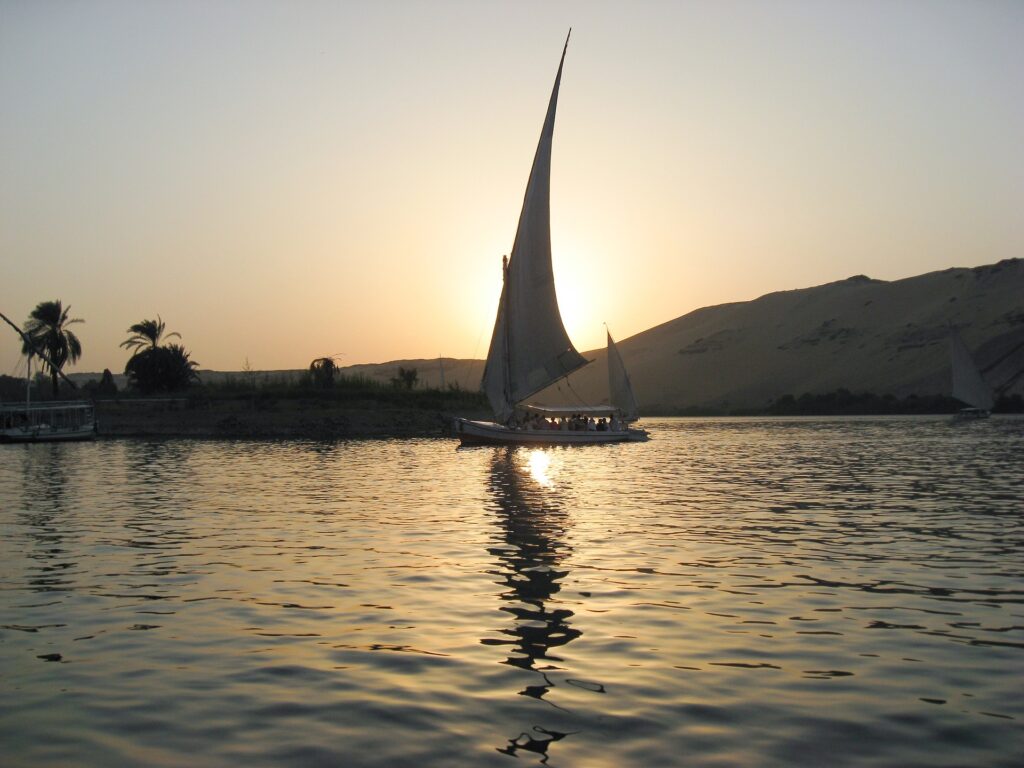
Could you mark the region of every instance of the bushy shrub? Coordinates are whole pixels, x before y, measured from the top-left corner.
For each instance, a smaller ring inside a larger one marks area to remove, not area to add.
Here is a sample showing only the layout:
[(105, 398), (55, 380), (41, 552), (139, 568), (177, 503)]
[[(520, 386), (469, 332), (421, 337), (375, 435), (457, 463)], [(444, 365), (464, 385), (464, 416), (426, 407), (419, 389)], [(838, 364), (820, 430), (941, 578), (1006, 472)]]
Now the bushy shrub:
[(182, 345), (169, 344), (164, 346), (146, 348), (132, 356), (126, 365), (125, 370), (130, 386), (143, 394), (150, 394), (160, 392), (174, 392), (184, 390), (194, 381), (199, 380), (195, 369), (199, 364), (189, 358), (189, 354)]

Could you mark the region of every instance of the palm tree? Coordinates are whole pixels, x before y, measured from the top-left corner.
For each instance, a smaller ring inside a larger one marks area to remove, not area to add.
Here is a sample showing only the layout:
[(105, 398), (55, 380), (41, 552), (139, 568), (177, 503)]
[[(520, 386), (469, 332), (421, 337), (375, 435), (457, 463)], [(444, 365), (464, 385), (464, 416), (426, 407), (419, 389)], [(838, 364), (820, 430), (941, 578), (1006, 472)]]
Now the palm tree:
[(334, 378), (338, 368), (333, 358), (329, 357), (321, 357), (313, 360), (310, 365), (309, 370), (312, 375), (314, 383), (321, 388), (330, 388), (333, 386)]
[(125, 367), (125, 371), (131, 386), (145, 395), (163, 391), (171, 392), (185, 389), (194, 381), (198, 380), (197, 368), (199, 363), (190, 359), (190, 355), (182, 345), (168, 344), (163, 346), (146, 348), (131, 357)]
[(177, 332), (172, 332), (164, 336), (165, 324), (158, 314), (157, 320), (146, 319), (131, 326), (127, 332), (131, 334), (128, 339), (119, 345), (124, 348), (133, 350), (133, 356), (146, 349), (154, 349), (158, 347), (161, 338), (169, 339), (173, 337), (181, 337)]
[(40, 302), (32, 311), (23, 326), (26, 338), (23, 342), (22, 353), (30, 357), (39, 350), (45, 351), (44, 365), (50, 374), (54, 397), (58, 396), (60, 371), (69, 360), (72, 364), (80, 358), (82, 351), (81, 344), (76, 336), (67, 326), (85, 321), (78, 318), (69, 318), (70, 304), (65, 310), (60, 300)]
[(128, 328), (129, 338), (119, 345), (133, 352), (125, 367), (125, 373), (128, 377), (130, 386), (145, 394), (161, 391), (175, 391), (187, 388), (191, 382), (198, 380), (196, 369), (198, 365), (183, 346), (178, 344), (160, 343), (181, 335), (175, 332), (165, 334), (166, 325), (159, 314), (156, 320), (146, 319)]

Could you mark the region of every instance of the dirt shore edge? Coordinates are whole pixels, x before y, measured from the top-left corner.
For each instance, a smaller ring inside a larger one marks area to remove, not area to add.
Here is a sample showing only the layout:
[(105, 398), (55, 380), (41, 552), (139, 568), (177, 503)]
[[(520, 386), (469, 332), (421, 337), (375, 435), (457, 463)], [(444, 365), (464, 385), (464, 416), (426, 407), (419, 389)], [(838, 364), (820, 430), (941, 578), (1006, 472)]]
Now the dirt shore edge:
[(377, 404), (343, 404), (314, 401), (289, 402), (270, 405), (245, 401), (231, 401), (196, 403), (181, 399), (169, 399), (161, 401), (101, 401), (96, 404), (98, 437), (120, 437), (294, 439), (330, 440), (369, 437), (440, 437), (450, 435), (451, 420), (456, 415), (479, 418), (482, 414), (456, 414), (434, 410), (394, 407)]

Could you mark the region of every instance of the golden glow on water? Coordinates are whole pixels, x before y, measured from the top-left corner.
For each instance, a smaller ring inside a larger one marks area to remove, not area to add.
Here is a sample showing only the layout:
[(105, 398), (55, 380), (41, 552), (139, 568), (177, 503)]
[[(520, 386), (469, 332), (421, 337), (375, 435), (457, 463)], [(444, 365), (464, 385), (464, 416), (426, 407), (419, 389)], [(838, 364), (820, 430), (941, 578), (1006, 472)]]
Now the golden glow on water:
[(534, 449), (530, 451), (528, 459), (528, 465), (530, 476), (540, 485), (544, 487), (552, 487), (553, 483), (548, 473), (551, 463), (551, 459), (550, 455), (547, 451), (540, 449)]
[(216, 765), (423, 765), (449, 768), (549, 764), (567, 766), (674, 765), (683, 752), (693, 765), (827, 765), (841, 752), (852, 765), (1008, 765), (1024, 710), (1018, 690), (1019, 647), (1019, 489), (1024, 481), (1024, 418), (953, 430), (944, 420), (686, 420), (650, 421), (651, 443), (570, 448), (456, 448), (446, 440), (309, 442), (106, 441), (77, 445), (6, 446), (0, 481), (0, 679), (20, 696), (0, 698), (0, 740), (11, 765), (183, 764), (200, 749)]

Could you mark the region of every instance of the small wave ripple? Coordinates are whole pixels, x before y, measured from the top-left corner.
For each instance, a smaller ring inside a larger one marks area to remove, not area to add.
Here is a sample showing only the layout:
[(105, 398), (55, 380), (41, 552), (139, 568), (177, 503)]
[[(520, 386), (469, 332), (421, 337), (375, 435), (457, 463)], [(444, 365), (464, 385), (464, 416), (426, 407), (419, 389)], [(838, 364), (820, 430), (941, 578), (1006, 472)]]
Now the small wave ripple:
[(104, 441), (78, 445), (4, 446), (0, 477), (0, 682), (0, 732), (6, 765), (181, 765), (510, 766), (510, 759), (550, 765), (1015, 765), (1024, 751), (1024, 707), (1018, 691), (1024, 660), (1024, 419), (956, 426), (942, 419), (656, 419), (650, 444), (536, 450), (456, 449), (449, 441), (279, 442)]

